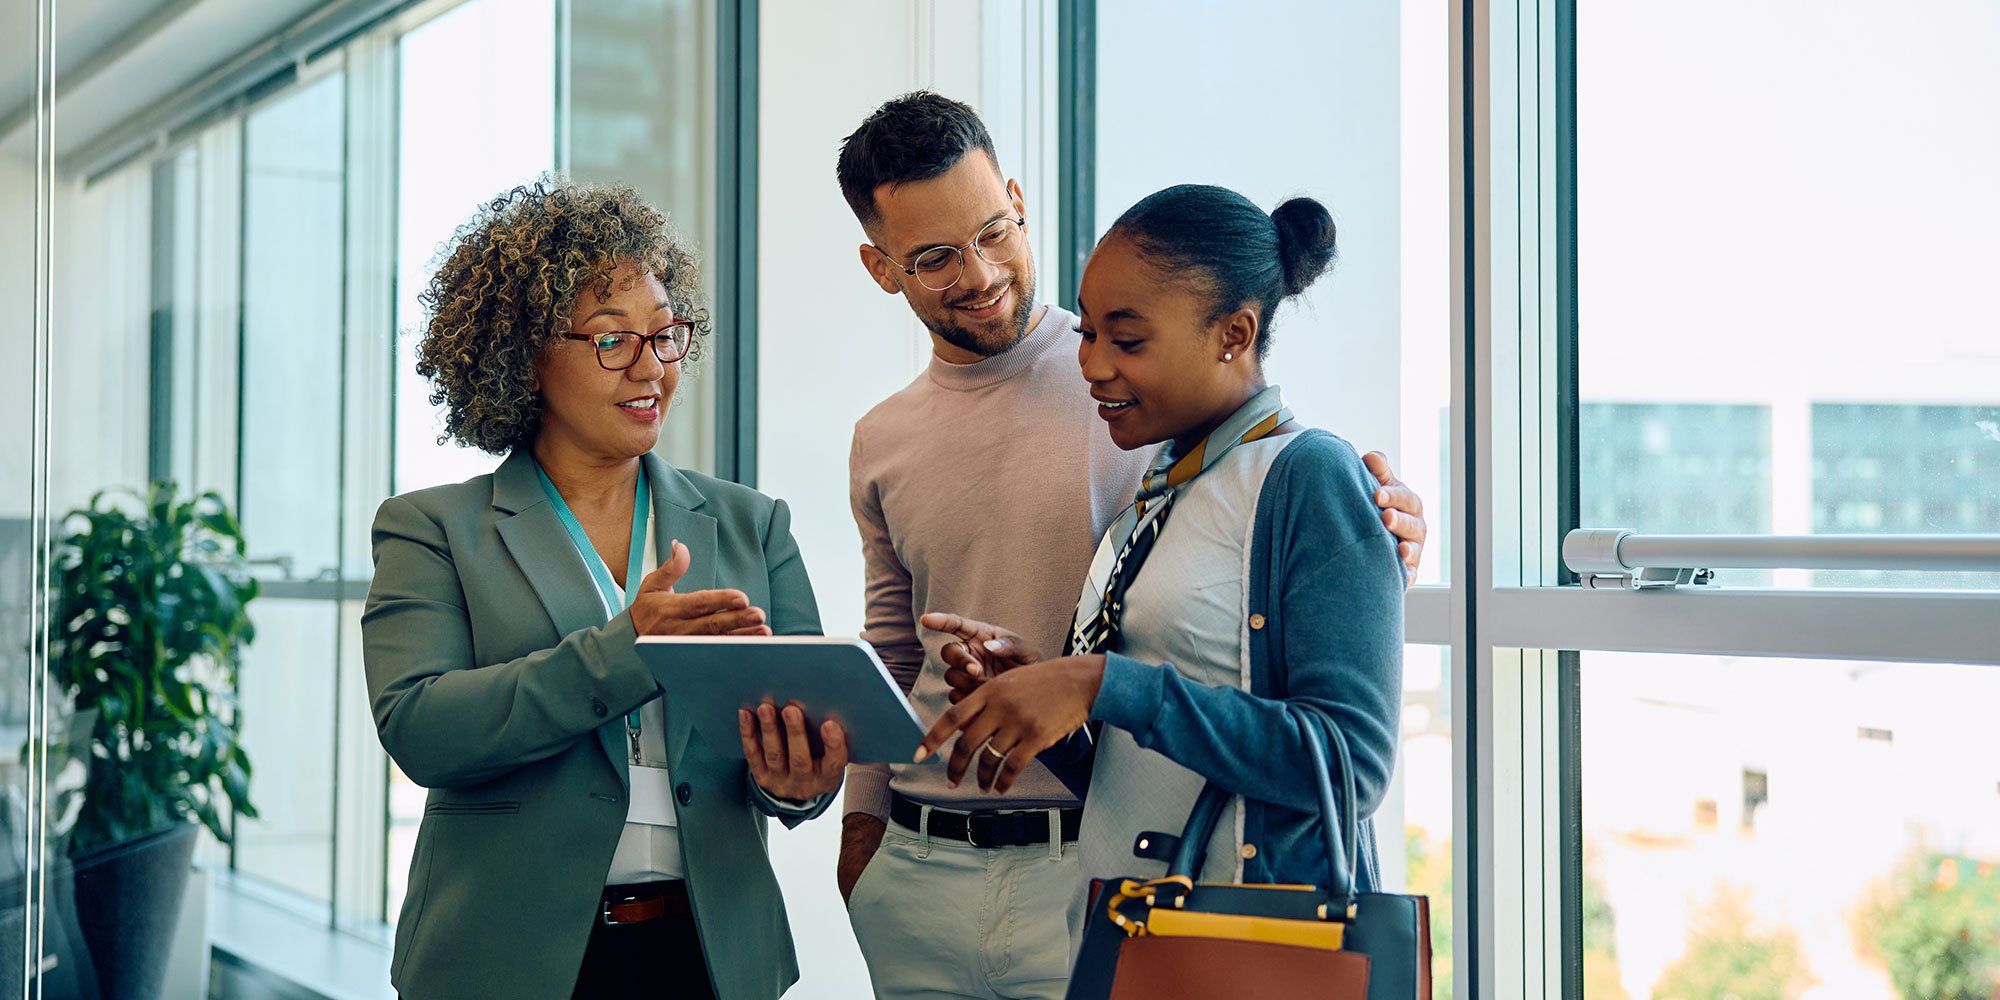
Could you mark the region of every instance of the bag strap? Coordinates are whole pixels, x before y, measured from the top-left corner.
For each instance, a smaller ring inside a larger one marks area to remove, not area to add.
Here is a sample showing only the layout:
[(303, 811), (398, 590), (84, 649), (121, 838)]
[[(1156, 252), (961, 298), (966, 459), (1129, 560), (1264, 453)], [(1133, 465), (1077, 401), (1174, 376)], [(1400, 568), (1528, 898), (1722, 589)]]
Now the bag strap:
[[(1343, 914), (1354, 898), (1359, 861), (1355, 779), (1349, 747), (1333, 716), (1321, 707), (1298, 701), (1287, 701), (1288, 712), (1307, 728), (1307, 747), (1318, 798), (1330, 876), (1326, 890), (1340, 902)], [(1168, 869), (1168, 878), (1179, 876), (1191, 882), (1200, 877), (1209, 840), (1232, 793), (1211, 780), (1204, 786), (1189, 814)], [(1339, 764), (1342, 795), (1337, 801), (1324, 745), (1313, 731), (1323, 730)]]
[(1321, 722), (1339, 764), (1341, 795), (1337, 803), (1327, 771), (1325, 752), (1318, 739), (1307, 739), (1308, 752), (1313, 761), (1329, 863), (1334, 879), (1330, 889), (1340, 895), (1343, 912), (1353, 904), (1359, 871), (1359, 828), (1356, 780), (1350, 749), (1339, 725), (1329, 712), (1316, 705), (1292, 700), (1287, 706), (1310, 726), (1315, 721)]

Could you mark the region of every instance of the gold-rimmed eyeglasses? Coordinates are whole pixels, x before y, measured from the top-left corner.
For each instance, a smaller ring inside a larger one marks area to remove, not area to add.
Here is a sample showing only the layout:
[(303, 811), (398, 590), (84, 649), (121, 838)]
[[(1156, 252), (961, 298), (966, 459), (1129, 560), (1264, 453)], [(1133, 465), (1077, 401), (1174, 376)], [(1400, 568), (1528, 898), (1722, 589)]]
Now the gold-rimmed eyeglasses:
[(600, 367), (612, 371), (622, 371), (636, 364), (640, 357), (641, 344), (650, 343), (655, 356), (662, 364), (673, 364), (687, 355), (694, 338), (695, 324), (693, 320), (677, 320), (650, 334), (642, 334), (631, 331), (618, 331), (589, 334), (570, 332), (561, 335), (565, 338), (590, 343)]
[[(898, 265), (904, 273), (915, 278), (924, 287), (933, 291), (945, 291), (954, 286), (963, 274), (965, 250), (976, 252), (982, 260), (992, 264), (1004, 264), (1018, 257), (1026, 243), (1025, 234), (1026, 221), (1024, 217), (1000, 217), (985, 225), (970, 242), (961, 246), (937, 246), (918, 252), (909, 265)], [(877, 246), (877, 250), (894, 263), (895, 258)]]

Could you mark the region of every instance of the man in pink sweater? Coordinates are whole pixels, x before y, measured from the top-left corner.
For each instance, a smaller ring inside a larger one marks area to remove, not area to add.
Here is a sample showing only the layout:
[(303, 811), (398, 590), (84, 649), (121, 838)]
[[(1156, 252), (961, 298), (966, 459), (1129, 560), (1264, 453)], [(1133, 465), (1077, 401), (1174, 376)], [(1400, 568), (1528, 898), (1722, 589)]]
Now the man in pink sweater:
[[(1018, 623), (1027, 645), (1059, 652), (1099, 534), (1133, 496), (1151, 451), (1121, 451), (1103, 430), (1076, 361), (1076, 317), (1059, 306), (1037, 302), (1027, 203), (1018, 183), (1002, 177), (989, 133), (972, 108), (932, 93), (917, 91), (885, 103), (845, 140), (837, 166), (840, 185), (869, 240), (858, 248), (862, 265), (884, 292), (903, 295), (932, 335), (929, 369), (856, 424), (850, 459), (850, 494), (866, 561), (866, 638), (907, 691), (927, 725), (948, 705), (940, 650), (952, 637), (920, 628), (925, 611), (948, 610), (990, 622)], [(1082, 879), (1073, 848), (1083, 803), (1041, 763), (1031, 763), (1004, 797), (945, 780), (946, 751), (918, 765), (854, 766), (848, 774), (838, 880), (878, 997), (1061, 998), (1082, 916)], [(1427, 531), (1418, 498), (1394, 478), (1382, 456), (1370, 454), (1369, 467), (1384, 484), (1376, 499), (1413, 573)]]

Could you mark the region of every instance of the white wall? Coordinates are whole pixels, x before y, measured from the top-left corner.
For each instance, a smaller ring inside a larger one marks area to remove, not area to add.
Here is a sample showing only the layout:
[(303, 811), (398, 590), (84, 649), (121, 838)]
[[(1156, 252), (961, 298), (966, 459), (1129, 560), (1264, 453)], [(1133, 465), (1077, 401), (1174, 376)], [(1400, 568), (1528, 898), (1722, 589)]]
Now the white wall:
[(35, 172), (31, 162), (0, 153), (0, 233), (6, 234), (0, 245), (0, 354), (14, 360), (0, 369), (0, 424), (16, 430), (0, 437), (0, 517), (27, 517), (30, 503), (29, 475), (32, 443), (27, 432), (31, 419), (33, 313)]
[(1106, 0), (1098, 6), (1097, 229), (1100, 234), (1132, 204), (1159, 189), (1178, 183), (1213, 183), (1239, 191), (1267, 212), (1290, 195), (1311, 195), (1325, 204), (1336, 219), (1340, 257), (1330, 274), (1274, 316), (1274, 349), (1266, 370), (1302, 420), (1342, 435), (1362, 450), (1397, 451), (1399, 422), (1401, 178), (1399, 63), (1402, 12), (1396, 4), (1329, 4), (1304, 0), (1228, 6), (1184, 2), (1166, 5), (1148, 0)]

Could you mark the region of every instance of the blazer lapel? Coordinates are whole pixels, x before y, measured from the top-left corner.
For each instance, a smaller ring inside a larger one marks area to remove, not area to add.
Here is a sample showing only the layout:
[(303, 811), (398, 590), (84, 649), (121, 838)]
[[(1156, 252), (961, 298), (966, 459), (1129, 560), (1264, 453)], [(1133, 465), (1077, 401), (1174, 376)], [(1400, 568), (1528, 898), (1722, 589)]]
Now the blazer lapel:
[[(541, 487), (532, 458), (525, 447), (512, 452), (495, 473), (494, 508), (510, 515), (497, 522), (497, 532), (551, 619), (559, 639), (582, 629), (606, 624), (604, 604), (587, 567)], [(595, 729), (599, 743), (623, 783), (630, 787), (623, 717), (609, 721)]]
[(689, 570), (675, 586), (676, 592), (685, 593), (714, 588), (718, 525), (714, 518), (697, 512), (708, 500), (680, 471), (650, 452), (644, 457), (654, 510), (657, 557), (662, 564), (671, 559), (671, 542), (678, 540), (689, 548), (691, 560)]
[[(671, 559), (671, 543), (677, 539), (690, 550), (689, 570), (675, 585), (675, 591), (682, 594), (716, 587), (716, 563), (718, 547), (716, 518), (697, 511), (706, 504), (706, 496), (678, 470), (654, 453), (644, 456), (654, 508), (657, 555), (662, 564)], [(672, 697), (667, 697), (664, 701), (669, 768), (679, 765), (691, 727), (688, 720), (675, 711)]]

